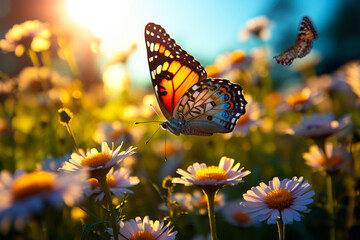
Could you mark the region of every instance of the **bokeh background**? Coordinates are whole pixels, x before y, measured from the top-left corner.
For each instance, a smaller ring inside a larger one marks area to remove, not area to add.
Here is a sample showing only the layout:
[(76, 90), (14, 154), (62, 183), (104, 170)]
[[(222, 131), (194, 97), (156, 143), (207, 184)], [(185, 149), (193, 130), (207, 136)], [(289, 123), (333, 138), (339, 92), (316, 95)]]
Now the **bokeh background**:
[[(349, 148), (349, 143), (354, 143), (355, 156), (359, 159), (359, 146), (358, 141), (360, 121), (359, 104), (359, 61), (345, 69), (344, 65), (360, 59), (360, 2), (355, 0), (339, 1), (325, 1), (303, 0), (285, 1), (277, 0), (227, 1), (201, 0), (195, 1), (131, 0), (0, 0), (0, 40), (16, 24), (35, 19), (48, 24), (52, 34), (49, 50), (37, 54), (42, 65), (56, 73), (48, 78), (55, 78), (57, 84), (39, 92), (29, 92), (29, 87), (21, 90), (21, 82), (28, 79), (32, 70), (24, 71), (33, 64), (26, 54), (18, 58), (13, 52), (0, 52), (0, 78), (2, 84), (7, 79), (15, 79), (20, 84), (15, 95), (4, 91), (0, 98), (4, 112), (0, 112), (0, 168), (9, 170), (22, 169), (32, 171), (47, 157), (59, 157), (58, 164), (68, 159), (75, 147), (65, 128), (58, 123), (57, 109), (68, 107), (74, 114), (71, 126), (80, 148), (99, 148), (101, 141), (120, 143), (124, 140), (124, 147), (135, 145), (137, 153), (125, 163), (141, 181), (133, 190), (134, 194), (128, 196), (125, 213), (127, 219), (149, 215), (151, 219), (162, 219), (168, 214), (159, 207), (163, 202), (153, 184), (166, 196), (166, 191), (161, 188), (162, 179), (169, 175), (176, 177), (176, 168), (184, 168), (196, 161), (216, 165), (222, 156), (232, 157), (252, 173), (244, 179), (245, 183), (221, 189), (227, 201), (238, 200), (249, 189), (276, 176), (281, 179), (302, 176), (312, 184), (316, 194), (309, 214), (301, 222), (287, 226), (287, 239), (328, 239), (328, 229), (324, 172), (315, 171), (305, 164), (302, 155), (315, 142), (310, 139), (284, 134), (286, 129), (298, 123), (307, 114), (333, 112), (337, 120), (348, 114), (352, 115), (353, 128), (329, 140)], [(153, 91), (148, 67), (143, 28), (149, 21), (162, 25), (172, 38), (206, 67), (213, 66), (226, 69), (219, 76), (241, 84), (248, 104), (247, 109), (248, 115), (241, 118), (234, 134), (216, 134), (210, 137), (188, 136), (177, 137), (160, 131), (146, 144), (158, 127), (157, 123), (134, 125), (136, 121), (160, 120), (149, 106), (151, 104), (159, 111)], [(357, 239), (360, 230), (358, 204), (350, 210), (356, 213), (348, 224), (348, 203), (351, 198), (358, 203), (359, 163), (354, 176), (347, 171), (333, 175), (336, 200), (338, 239)], [(319, 35), (310, 54), (304, 58), (295, 60), (291, 67), (278, 65), (272, 57), (294, 45), (301, 18), (306, 15), (311, 18)], [(220, 239), (277, 239), (276, 227), (265, 223), (247, 228), (233, 227), (217, 212), (218, 235)], [(81, 239), (82, 225), (96, 222), (91, 216), (71, 214), (72, 209), (67, 209), (67, 215), (53, 220), (54, 239)], [(180, 239), (190, 239), (198, 234), (208, 234), (207, 217), (194, 212), (178, 216), (174, 223)], [(267, 20), (267, 37), (251, 35), (246, 39), (241, 38), (250, 20), (263, 15)], [(287, 97), (300, 92), (305, 87), (305, 98), (291, 106)], [(107, 230), (99, 225), (88, 239), (96, 239)], [(175, 192), (191, 192), (195, 189), (176, 186)], [(346, 85), (349, 71), (354, 86)], [(83, 205), (91, 209), (94, 204), (91, 199)], [(24, 236), (17, 232), (11, 232), (9, 237)], [(168, 162), (164, 161), (166, 151)]]

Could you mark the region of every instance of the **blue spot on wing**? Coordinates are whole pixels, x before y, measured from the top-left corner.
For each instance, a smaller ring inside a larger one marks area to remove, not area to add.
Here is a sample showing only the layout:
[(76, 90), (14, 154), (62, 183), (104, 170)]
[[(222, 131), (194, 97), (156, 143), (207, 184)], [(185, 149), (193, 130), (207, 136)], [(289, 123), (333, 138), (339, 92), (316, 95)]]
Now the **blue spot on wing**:
[(225, 102), (222, 106), (222, 109), (229, 109), (231, 106), (231, 104), (227, 102), (226, 104)]
[(223, 101), (228, 101), (229, 100), (229, 96), (226, 94), (222, 96), (221, 99)]

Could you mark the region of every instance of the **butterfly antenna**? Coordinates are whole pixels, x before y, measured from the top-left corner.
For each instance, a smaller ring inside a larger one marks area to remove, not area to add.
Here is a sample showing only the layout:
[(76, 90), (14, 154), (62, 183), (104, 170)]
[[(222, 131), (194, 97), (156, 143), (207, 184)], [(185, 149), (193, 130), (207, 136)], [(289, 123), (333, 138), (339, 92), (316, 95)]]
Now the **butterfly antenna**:
[(158, 123), (162, 123), (162, 121), (144, 121), (140, 122), (136, 122), (133, 124), (137, 124), (148, 123), (153, 123), (154, 122)]
[(159, 131), (160, 127), (159, 125), (159, 127), (150, 137), (145, 143), (146, 144), (150, 143), (149, 142), (155, 134)]
[(159, 118), (164, 122), (165, 121), (158, 113), (155, 109), (151, 103), (150, 106)]

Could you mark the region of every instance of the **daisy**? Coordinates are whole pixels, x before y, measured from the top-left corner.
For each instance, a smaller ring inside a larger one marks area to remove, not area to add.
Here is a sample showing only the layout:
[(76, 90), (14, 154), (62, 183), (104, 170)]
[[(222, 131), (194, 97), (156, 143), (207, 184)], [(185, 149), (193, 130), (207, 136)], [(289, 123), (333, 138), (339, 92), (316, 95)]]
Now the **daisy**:
[(307, 192), (311, 186), (307, 181), (303, 181), (303, 177), (298, 178), (294, 176), (291, 180), (285, 179), (281, 181), (275, 176), (271, 182), (270, 180), (268, 185), (262, 182), (259, 186), (253, 187), (244, 194), (243, 193), (243, 198), (247, 201), (243, 203), (247, 210), (246, 212), (253, 218), (257, 218), (258, 221), (263, 221), (267, 219), (267, 224), (274, 224), (281, 219), (284, 224), (291, 224), (294, 220), (299, 222), (302, 215), (298, 212), (307, 212), (311, 211), (305, 206), (313, 202), (311, 198), (315, 195), (314, 191)]
[[(139, 217), (124, 222), (122, 221), (119, 222), (120, 231), (119, 238), (121, 240), (130, 240), (128, 239), (135, 240), (146, 239), (167, 240), (175, 240), (176, 235), (178, 231), (171, 232), (173, 228), (168, 224), (164, 226), (164, 222), (155, 221), (149, 220), (149, 216), (145, 216), (143, 220)], [(111, 239), (114, 239), (113, 235), (113, 231), (110, 227), (107, 232), (111, 235)]]
[(316, 171), (325, 171), (329, 173), (335, 172), (342, 168), (345, 164), (351, 160), (351, 154), (347, 151), (345, 147), (341, 146), (335, 146), (334, 144), (327, 142), (325, 145), (326, 158), (323, 151), (316, 145), (310, 146), (309, 152), (303, 153), (303, 158), (305, 159), (305, 163), (311, 167)]
[(241, 163), (238, 163), (233, 167), (235, 160), (227, 157), (222, 157), (220, 161), (219, 166), (208, 166), (204, 163), (200, 164), (196, 163), (188, 167), (187, 171), (180, 169), (176, 170), (178, 174), (182, 175), (182, 178), (173, 178), (173, 183), (179, 183), (188, 186), (194, 185), (200, 187), (205, 187), (209, 186), (220, 187), (220, 188), (224, 185), (229, 185), (233, 186), (243, 182), (242, 177), (249, 175), (250, 171), (247, 170), (243, 172), (242, 171), (244, 168), (239, 169)]
[(297, 90), (292, 90), (287, 94), (285, 94), (284, 98), (287, 99), (285, 103), (278, 106), (277, 109), (278, 114), (282, 114), (290, 111), (293, 110), (302, 112), (306, 110), (315, 105), (324, 99), (324, 96), (319, 91), (313, 90), (309, 90), (311, 89), (307, 87), (303, 87), (300, 91), (296, 89)]
[[(117, 197), (124, 197), (125, 194), (133, 194), (133, 191), (132, 191), (126, 188), (134, 186), (140, 182), (139, 178), (135, 176), (130, 176), (130, 170), (125, 168), (121, 168), (114, 171), (113, 167), (109, 172), (107, 176), (107, 180), (110, 190), (111, 194), (112, 193)], [(95, 194), (97, 195), (95, 199), (95, 201), (101, 201), (104, 197), (104, 193), (100, 186), (98, 180), (94, 178), (90, 178), (89, 181), (91, 185), (91, 188), (88, 188), (84, 193), (88, 196)]]
[(300, 126), (291, 128), (286, 130), (286, 133), (293, 135), (297, 135), (303, 137), (314, 138), (312, 139), (326, 138), (330, 136), (339, 132), (345, 128), (351, 125), (351, 116), (347, 115), (343, 116), (340, 120), (335, 120), (334, 114), (330, 113), (324, 114), (314, 114), (310, 116), (305, 116), (302, 121)]
[(48, 49), (50, 45), (49, 38), (51, 37), (51, 33), (49, 29), (48, 30), (48, 25), (37, 20), (30, 20), (20, 24), (15, 24), (5, 35), (5, 39), (0, 40), (0, 47), (3, 51), (8, 52), (15, 52), (15, 56), (22, 56), (25, 51), (30, 48), (36, 52), (44, 51)]
[(80, 171), (74, 174), (61, 174), (56, 175), (52, 173), (43, 171), (38, 171), (27, 173), (24, 171), (16, 171), (13, 177), (8, 171), (2, 171), (0, 174), (0, 229), (2, 233), (7, 233), (13, 223), (15, 230), (23, 230), (29, 220), (30, 216), (36, 214), (40, 214), (44, 211), (45, 207), (49, 205), (57, 209), (61, 208), (65, 205), (72, 206), (79, 202), (83, 198), (83, 193), (82, 189), (88, 185), (86, 171)]
[(99, 152), (94, 148), (86, 152), (86, 154), (80, 150), (81, 155), (74, 153), (71, 155), (71, 159), (65, 163), (60, 170), (62, 172), (71, 172), (78, 171), (85, 167), (90, 171), (91, 177), (95, 177), (98, 178), (97, 174), (106, 175), (110, 170), (113, 166), (118, 165), (127, 157), (133, 154), (135, 148), (130, 147), (125, 151), (120, 152), (122, 144), (115, 149), (110, 149), (107, 143), (103, 141), (101, 148), (101, 152)]
[(269, 30), (266, 28), (268, 27), (270, 22), (268, 18), (265, 16), (259, 16), (252, 19), (248, 20), (246, 24), (246, 28), (241, 31), (239, 35), (239, 39), (243, 42), (247, 41), (251, 35), (254, 35), (263, 40), (266, 40), (270, 38), (271, 34)]
[(224, 207), (222, 211), (222, 215), (223, 215), (226, 221), (235, 226), (246, 227), (255, 223), (256, 222), (255, 220), (250, 218), (250, 215), (245, 211), (247, 210), (244, 205), (242, 201), (238, 200), (239, 201), (234, 201), (227, 203)]

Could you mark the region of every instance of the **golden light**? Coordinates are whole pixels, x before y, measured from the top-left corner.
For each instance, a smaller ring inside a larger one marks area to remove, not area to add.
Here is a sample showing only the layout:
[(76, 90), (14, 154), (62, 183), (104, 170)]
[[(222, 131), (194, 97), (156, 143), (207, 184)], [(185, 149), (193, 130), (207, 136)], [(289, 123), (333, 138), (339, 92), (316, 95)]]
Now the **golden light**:
[(135, 30), (134, 26), (137, 22), (136, 16), (132, 12), (138, 10), (137, 1), (104, 0), (101, 1), (95, 0), (67, 0), (67, 10), (70, 17), (75, 21), (86, 27), (96, 36), (102, 40), (101, 50), (106, 53), (126, 48), (136, 41), (137, 35), (138, 34)]
[(118, 66), (110, 66), (104, 71), (103, 75), (104, 89), (107, 94), (111, 96), (116, 96), (123, 91), (126, 91), (129, 85), (130, 81), (129, 73), (123, 69)]

